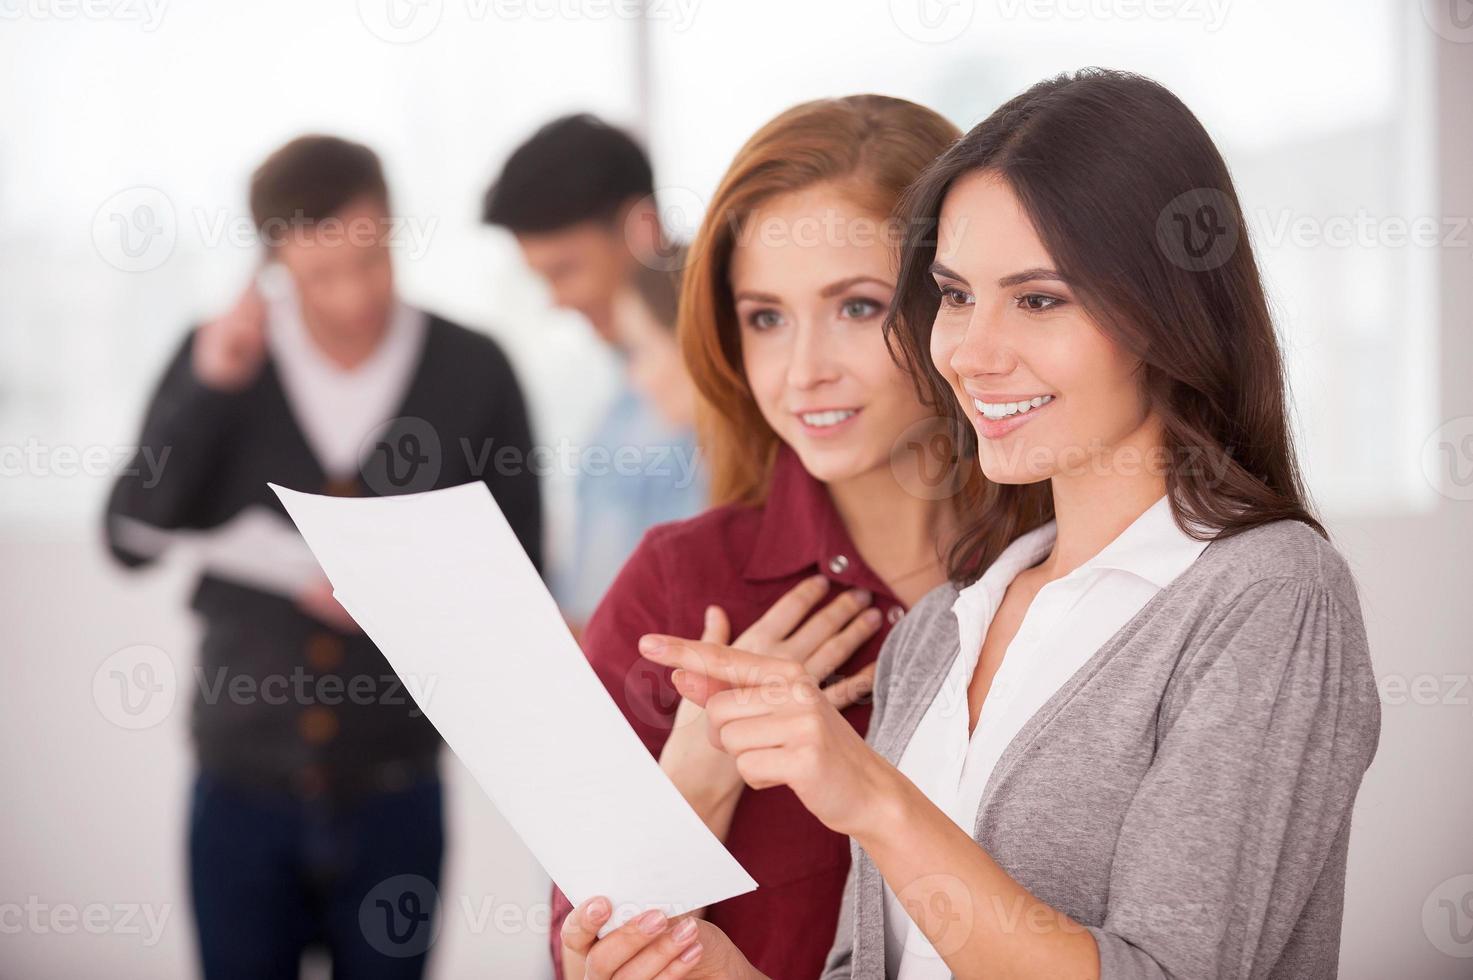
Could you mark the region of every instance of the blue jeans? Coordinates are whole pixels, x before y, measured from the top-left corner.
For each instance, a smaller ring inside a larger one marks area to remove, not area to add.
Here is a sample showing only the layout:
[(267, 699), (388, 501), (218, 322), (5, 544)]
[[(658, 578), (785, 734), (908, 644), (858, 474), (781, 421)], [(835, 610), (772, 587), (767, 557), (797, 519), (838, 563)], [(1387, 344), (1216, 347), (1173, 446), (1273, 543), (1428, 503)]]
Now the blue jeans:
[(436, 916), (444, 840), (441, 785), (438, 779), (423, 780), (402, 791), (373, 795), (345, 806), (332, 807), (291, 796), (246, 790), (201, 772), (194, 787), (189, 834), (191, 891), (205, 980), (296, 980), (304, 950), (313, 943), (327, 947), (335, 980), (419, 980), (438, 926)]

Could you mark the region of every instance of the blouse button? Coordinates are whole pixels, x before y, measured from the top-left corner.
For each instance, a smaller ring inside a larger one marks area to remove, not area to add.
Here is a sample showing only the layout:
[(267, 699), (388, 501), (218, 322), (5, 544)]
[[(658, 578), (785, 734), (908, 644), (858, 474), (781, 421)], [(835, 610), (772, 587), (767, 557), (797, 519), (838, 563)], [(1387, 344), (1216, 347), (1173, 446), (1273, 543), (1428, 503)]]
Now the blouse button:
[(328, 672), (336, 669), (343, 661), (344, 643), (340, 637), (325, 631), (313, 633), (308, 639), (306, 653), (309, 664), (317, 671)]
[(835, 575), (843, 573), (849, 566), (849, 559), (844, 554), (839, 554), (830, 559), (828, 566), (829, 571)]
[(905, 614), (904, 609), (899, 605), (890, 607), (886, 615), (887, 620), (889, 624), (893, 625), (899, 622)]
[(340, 497), (355, 497), (359, 494), (355, 477), (329, 477), (324, 484), (322, 492), (327, 496)]
[(321, 745), (331, 740), (338, 732), (339, 724), (336, 715), (328, 708), (318, 705), (314, 705), (305, 709), (298, 719), (299, 734), (308, 744)]

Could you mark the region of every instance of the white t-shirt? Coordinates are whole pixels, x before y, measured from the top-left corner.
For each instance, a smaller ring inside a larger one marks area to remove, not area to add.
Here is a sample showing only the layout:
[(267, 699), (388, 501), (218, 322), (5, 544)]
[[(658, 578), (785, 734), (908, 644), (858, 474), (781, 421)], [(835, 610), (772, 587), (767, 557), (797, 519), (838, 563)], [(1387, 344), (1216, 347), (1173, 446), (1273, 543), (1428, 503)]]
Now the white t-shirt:
[(267, 294), (267, 342), (292, 412), (316, 458), (330, 477), (349, 477), (357, 473), (366, 440), (395, 415), (413, 377), (423, 345), (427, 315), (396, 300), (384, 337), (369, 358), (352, 369), (345, 369), (329, 359), (307, 332), (295, 293), (277, 280)]
[[(1010, 583), (1019, 573), (1038, 564), (1052, 550), (1057, 530), (1053, 522), (1025, 534), (1009, 545), (978, 581), (960, 591), (952, 609), (958, 620), (960, 652), (902, 754), (898, 769), (970, 836), (974, 831), (985, 788), (994, 767), (1018, 731), (1100, 647), (1201, 554), (1208, 542), (1193, 539), (1176, 526), (1167, 497), (1163, 496), (1098, 554), (1063, 577), (1042, 587), (1029, 607), (995, 675), (979, 715), (977, 727), (969, 736), (968, 691), (987, 631)], [(890, 887), (885, 885), (886, 975), (899, 980), (943, 980), (952, 974)]]

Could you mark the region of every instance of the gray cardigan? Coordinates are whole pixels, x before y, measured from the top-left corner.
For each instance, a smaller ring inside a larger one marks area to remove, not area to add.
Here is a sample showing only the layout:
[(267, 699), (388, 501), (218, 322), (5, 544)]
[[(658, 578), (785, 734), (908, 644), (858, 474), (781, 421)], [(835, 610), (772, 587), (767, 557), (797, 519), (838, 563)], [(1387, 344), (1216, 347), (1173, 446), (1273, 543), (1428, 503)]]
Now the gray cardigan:
[[(973, 838), (1035, 897), (1086, 926), (1097, 941), (1105, 980), (1213, 978), (1322, 978), (1336, 975), (1351, 806), (1379, 739), (1380, 707), (1354, 583), (1343, 557), (1305, 524), (1282, 520), (1216, 542), (1094, 654), (1017, 734), (992, 772), (977, 815)], [(880, 656), (868, 743), (896, 764), (958, 651), (954, 585), (941, 586), (922, 599), (889, 636)], [(867, 854), (855, 844), (843, 909), (823, 980), (885, 977), (883, 879)]]

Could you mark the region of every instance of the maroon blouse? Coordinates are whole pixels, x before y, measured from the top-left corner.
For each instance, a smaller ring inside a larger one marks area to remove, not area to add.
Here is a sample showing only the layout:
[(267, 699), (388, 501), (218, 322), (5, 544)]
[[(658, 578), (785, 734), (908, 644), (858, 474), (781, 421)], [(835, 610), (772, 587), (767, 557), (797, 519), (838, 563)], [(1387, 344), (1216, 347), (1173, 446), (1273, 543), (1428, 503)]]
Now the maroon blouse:
[[(706, 605), (721, 605), (728, 615), (735, 638), (787, 591), (818, 570), (831, 579), (829, 601), (847, 588), (866, 587), (885, 616), (880, 629), (835, 675), (848, 676), (876, 660), (885, 636), (906, 610), (860, 558), (840, 520), (825, 486), (808, 474), (795, 454), (783, 445), (776, 460), (772, 485), (765, 506), (720, 506), (691, 519), (652, 527), (621, 571), (585, 628), (582, 647), (599, 677), (652, 754), (658, 754), (671, 728), (679, 697), (669, 680), (669, 669), (642, 658), (636, 648), (640, 635), (655, 632), (699, 638)], [(742, 791), (725, 844), (759, 885), (757, 890), (707, 907), (707, 920), (720, 927), (755, 966), (774, 979), (819, 977), (834, 936), (850, 855), (848, 839), (827, 829), (803, 807), (789, 787)], [(550, 942), (558, 976), (562, 978), (560, 928), (572, 905), (554, 887)], [(844, 710), (845, 716), (863, 735), (872, 711), (867, 701)]]

